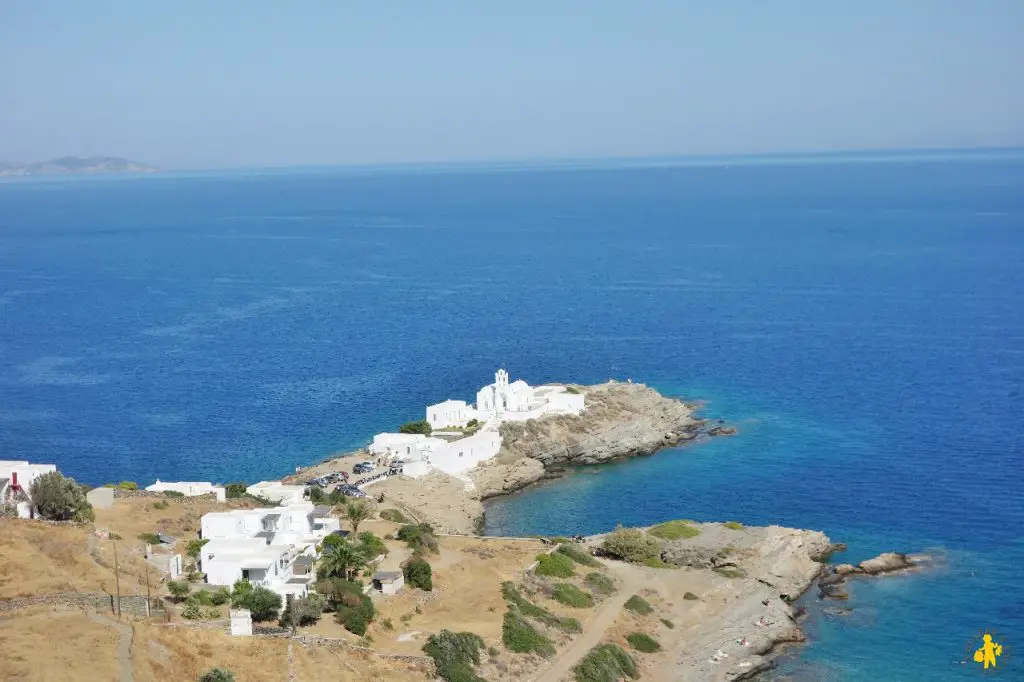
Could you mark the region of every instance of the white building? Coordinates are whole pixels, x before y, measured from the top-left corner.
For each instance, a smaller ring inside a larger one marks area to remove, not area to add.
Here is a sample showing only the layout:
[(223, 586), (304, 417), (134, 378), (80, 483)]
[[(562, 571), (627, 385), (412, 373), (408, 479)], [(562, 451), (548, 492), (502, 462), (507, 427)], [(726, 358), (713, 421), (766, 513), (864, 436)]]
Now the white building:
[(579, 415), (585, 408), (584, 395), (577, 393), (571, 393), (563, 386), (545, 386), (534, 389), (521, 379), (509, 383), (508, 373), (502, 368), (496, 372), (494, 382), (480, 389), (477, 394), (476, 413), (480, 420), (491, 422), (512, 421), (523, 421), (552, 414), (568, 414)]
[(290, 505), (304, 502), (305, 487), (301, 485), (294, 485), (284, 484), (280, 481), (262, 481), (246, 488), (246, 492), (251, 495), (259, 497), (284, 505)]
[(205, 514), (201, 520), (201, 538), (209, 540), (200, 552), (200, 566), (209, 584), (231, 586), (238, 580), (245, 579), (255, 585), (262, 585), (282, 595), (305, 596), (314, 580), (313, 565), (317, 557), (316, 547), (328, 534), (340, 530), (338, 519), (330, 517), (328, 507), (316, 507), (311, 503), (306, 502), (271, 508), (235, 510)]
[(209, 482), (163, 482), (158, 479), (155, 483), (145, 488), (146, 491), (159, 492), (166, 492), (168, 491), (179, 492), (188, 497), (215, 494), (218, 502), (222, 502), (226, 501), (226, 488), (219, 486), (215, 486)]
[(398, 593), (404, 585), (404, 575), (402, 571), (376, 571), (372, 577), (372, 583), (373, 587), (385, 595), (393, 595)]
[(7, 505), (15, 507), (20, 518), (31, 518), (33, 514), (30, 493), (32, 483), (39, 477), (45, 474), (58, 471), (56, 466), (51, 464), (31, 464), (27, 461), (19, 460), (0, 460), (0, 505)]
[(470, 420), (476, 418), (476, 410), (469, 407), (465, 401), (450, 399), (440, 403), (426, 407), (426, 420), (434, 430), (449, 428), (465, 428)]
[[(501, 437), (497, 431), (489, 430), (482, 430), (474, 435), (445, 443), (445, 447), (431, 453), (426, 461), (431, 467), (452, 475), (463, 474), (482, 462), (490, 459), (497, 455), (501, 446)], [(402, 465), (404, 474), (407, 465)]]

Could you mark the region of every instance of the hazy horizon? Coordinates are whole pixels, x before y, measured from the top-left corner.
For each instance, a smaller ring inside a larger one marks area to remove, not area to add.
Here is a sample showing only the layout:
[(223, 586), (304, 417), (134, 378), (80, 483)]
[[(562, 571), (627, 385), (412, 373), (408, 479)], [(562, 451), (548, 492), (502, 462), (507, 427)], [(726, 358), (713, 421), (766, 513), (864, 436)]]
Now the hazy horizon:
[(384, 1), (370, 6), (312, 3), (297, 9), (259, 1), (237, 7), (186, 2), (164, 7), (109, 0), (86, 4), (60, 0), (0, 8), (0, 100), (0, 161), (29, 163), (67, 156), (119, 156), (170, 170), (322, 166), (540, 162), (545, 161), (1002, 148), (1024, 147), (1024, 3), (1002, 0), (976, 5), (952, 1), (807, 5), (795, 2), (709, 6), (694, 2), (642, 2), (604, 7), (570, 0), (499, 7), (452, 1), (432, 7)]

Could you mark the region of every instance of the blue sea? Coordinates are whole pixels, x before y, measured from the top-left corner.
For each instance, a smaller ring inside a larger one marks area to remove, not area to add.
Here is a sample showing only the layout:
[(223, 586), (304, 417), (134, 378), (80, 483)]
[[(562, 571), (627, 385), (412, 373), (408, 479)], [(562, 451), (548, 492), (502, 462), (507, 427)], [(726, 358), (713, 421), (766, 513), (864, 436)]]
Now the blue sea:
[(268, 479), (367, 441), (374, 433), (422, 415), (422, 406), (448, 398), (470, 398), (499, 365), (529, 382), (634, 379), (687, 399), (706, 401), (705, 413), (737, 425), (740, 435), (593, 469), (493, 502), (488, 509), (489, 533), (585, 533), (679, 517), (816, 528), (851, 547), (839, 560), (856, 561), (886, 550), (933, 551), (942, 561), (934, 572), (855, 583), (848, 617), (831, 616), (808, 597), (810, 642), (774, 673), (801, 680), (968, 680), (982, 677), (972, 662), (961, 664), (982, 630), (994, 630), (1005, 645), (1004, 679), (1024, 679), (1024, 243), (1024, 152), (754, 159), (565, 166), (293, 170), (3, 182), (0, 186), (0, 441), (3, 457), (51, 462), (83, 482)]

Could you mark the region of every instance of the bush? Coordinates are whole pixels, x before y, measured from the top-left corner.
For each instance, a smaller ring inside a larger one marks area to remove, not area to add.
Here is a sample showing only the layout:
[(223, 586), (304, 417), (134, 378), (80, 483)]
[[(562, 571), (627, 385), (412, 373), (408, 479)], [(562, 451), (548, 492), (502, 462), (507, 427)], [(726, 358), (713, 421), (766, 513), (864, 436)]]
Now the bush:
[(235, 678), (232, 672), (221, 668), (213, 668), (198, 678), (198, 682), (235, 682)]
[(399, 428), (399, 433), (408, 434), (419, 434), (430, 435), (432, 431), (432, 428), (427, 420), (421, 420), (402, 424)]
[(585, 550), (576, 544), (560, 544), (556, 551), (568, 557), (577, 564), (589, 567), (599, 567), (601, 564)]
[(699, 600), (698, 596), (691, 592), (686, 591), (683, 597), (684, 600)]
[(665, 569), (676, 569), (680, 568), (679, 566), (667, 563), (659, 556), (657, 556), (644, 560), (641, 565), (652, 568)]
[(312, 486), (309, 491), (309, 500), (315, 505), (324, 505), (327, 496), (323, 488), (316, 486)]
[(311, 593), (307, 596), (293, 599), (292, 604), (286, 606), (279, 621), (280, 627), (290, 627), (293, 623), (297, 626), (305, 626), (314, 624), (320, 619), (327, 601), (320, 594)]
[(253, 589), (253, 585), (246, 579), (240, 579), (233, 584), (231, 595), (231, 602), (233, 607), (237, 608), (241, 607), (242, 602), (248, 594)]
[(410, 550), (414, 552), (425, 552), (436, 553), (439, 547), (437, 539), (433, 534), (433, 528), (428, 524), (408, 524), (402, 526), (396, 534), (397, 539), (406, 542)]
[(231, 602), (231, 592), (225, 587), (221, 587), (210, 594), (210, 600), (213, 605), (218, 606)]
[(595, 602), (593, 596), (570, 583), (559, 583), (554, 588), (552, 594), (552, 598), (558, 602), (574, 608), (588, 608), (594, 606)]
[(432, 569), (430, 564), (422, 558), (413, 556), (403, 566), (403, 571), (406, 583), (425, 591), (432, 591)]
[(227, 498), (238, 498), (245, 497), (247, 486), (245, 482), (235, 482), (225, 485), (225, 494)]
[(653, 607), (644, 599), (638, 595), (633, 595), (625, 602), (624, 607), (628, 610), (640, 615), (645, 616), (651, 614), (653, 611)]
[(602, 550), (609, 555), (620, 560), (637, 563), (641, 563), (652, 558), (659, 557), (661, 551), (659, 543), (639, 529), (624, 528), (620, 526), (605, 538), (602, 544)]
[(568, 385), (565, 388), (565, 392), (571, 394), (580, 394), (580, 390), (574, 386)]
[(129, 490), (131, 491), (138, 490), (138, 484), (132, 481), (120, 481), (116, 486), (117, 489), (124, 490)]
[(213, 606), (212, 594), (204, 590), (199, 590), (192, 593), (188, 596), (187, 602), (203, 606)]
[(573, 668), (574, 677), (577, 682), (614, 682), (628, 678), (635, 679), (639, 677), (635, 662), (630, 655), (614, 644), (605, 644), (594, 648)]
[(349, 631), (361, 636), (365, 634), (368, 625), (376, 615), (374, 606), (370, 597), (364, 594), (362, 585), (356, 582), (334, 578), (318, 581), (315, 588), (317, 592), (324, 596), (328, 602), (328, 608), (336, 613), (336, 621), (341, 624)]
[(479, 425), (480, 423), (478, 419), (477, 418), (473, 418), (468, 421), (466, 425), (467, 428), (473, 428)]
[(614, 593), (616, 590), (613, 580), (605, 575), (597, 572), (587, 573), (584, 579), (584, 584), (595, 594), (599, 596), (608, 596)]
[(380, 518), (384, 520), (399, 524), (411, 524), (411, 521), (400, 511), (396, 509), (384, 509), (379, 514)]
[(661, 649), (660, 644), (653, 638), (643, 633), (636, 632), (627, 636), (626, 639), (632, 648), (643, 653), (653, 653)]
[(163, 492), (164, 496), (169, 498), (182, 500), (185, 496), (185, 494), (179, 491), (168, 490)]
[(181, 609), (180, 616), (189, 620), (199, 620), (204, 618), (204, 614), (201, 606), (193, 602), (189, 602)]
[(74, 520), (79, 522), (94, 521), (95, 515), (92, 506), (86, 498), (85, 491), (73, 480), (55, 471), (41, 475), (32, 482), (29, 489), (30, 500), (38, 515), (47, 520), (56, 521)]
[(734, 530), (741, 530), (745, 527), (742, 523), (734, 521), (730, 521), (723, 524), (726, 528)]
[(673, 622), (667, 619), (663, 618), (659, 619), (663, 625), (670, 629), (674, 629), (674, 627), (675, 627)]
[(168, 501), (161, 500), (156, 502), (152, 504), (153, 509), (160, 510), (167, 509), (169, 506)]
[(473, 666), (480, 664), (480, 651), (484, 645), (483, 640), (477, 635), (467, 632), (455, 633), (444, 629), (436, 635), (431, 635), (422, 650), (434, 660), (438, 676), (449, 682), (485, 682), (474, 672)]
[(508, 650), (515, 653), (535, 653), (544, 657), (549, 657), (555, 653), (555, 648), (551, 641), (528, 623), (516, 607), (510, 606), (509, 610), (505, 613), (502, 628), (502, 640)]
[(700, 530), (692, 525), (690, 521), (686, 520), (674, 520), (659, 524), (649, 529), (648, 533), (656, 537), (666, 540), (673, 540), (693, 538), (700, 534)]
[(161, 544), (161, 540), (158, 534), (149, 532), (141, 533), (137, 536), (139, 540), (145, 543), (152, 545), (156, 545)]
[(248, 609), (254, 622), (264, 622), (277, 619), (281, 609), (282, 601), (280, 595), (262, 586), (256, 586), (247, 591), (238, 598), (233, 600), (233, 604), (237, 607)]
[(209, 541), (209, 539), (192, 539), (187, 542), (186, 547), (186, 555), (196, 561), (199, 557), (203, 546), (205, 546)]
[(538, 563), (534, 571), (534, 575), (567, 578), (573, 576), (575, 571), (573, 561), (564, 554), (554, 553), (550, 554), (542, 554), (537, 556)]
[(167, 582), (167, 588), (170, 594), (176, 599), (182, 599), (188, 595), (190, 591), (190, 585), (184, 581), (172, 581)]
[(358, 535), (358, 543), (357, 547), (363, 554), (367, 561), (371, 561), (379, 556), (388, 554), (389, 551), (383, 540), (369, 531), (364, 531)]
[(570, 617), (560, 617), (535, 604), (524, 598), (516, 587), (510, 582), (504, 582), (502, 586), (502, 596), (510, 605), (515, 607), (519, 614), (532, 618), (548, 626), (557, 628), (568, 633), (581, 632), (582, 628), (578, 620)]

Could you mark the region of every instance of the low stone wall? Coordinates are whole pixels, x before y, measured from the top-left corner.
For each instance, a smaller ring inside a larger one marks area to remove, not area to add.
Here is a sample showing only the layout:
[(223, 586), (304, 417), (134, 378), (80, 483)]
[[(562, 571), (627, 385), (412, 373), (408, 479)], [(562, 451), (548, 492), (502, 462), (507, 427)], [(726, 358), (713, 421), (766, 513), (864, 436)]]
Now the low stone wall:
[(172, 495), (168, 495), (163, 492), (141, 490), (126, 490), (114, 488), (113, 493), (115, 499), (145, 498), (149, 499), (170, 500), (188, 505), (200, 502), (216, 502), (216, 493), (208, 493), (203, 495), (179, 497)]
[[(118, 597), (105, 593), (61, 593), (28, 598), (4, 600), (0, 601), (0, 612), (8, 612), (38, 606), (50, 606), (69, 609), (92, 609), (117, 613)], [(147, 597), (139, 595), (121, 595), (120, 600), (120, 613), (137, 616), (147, 616), (164, 610), (162, 602), (158, 599), (151, 599), (149, 608), (147, 611)]]

